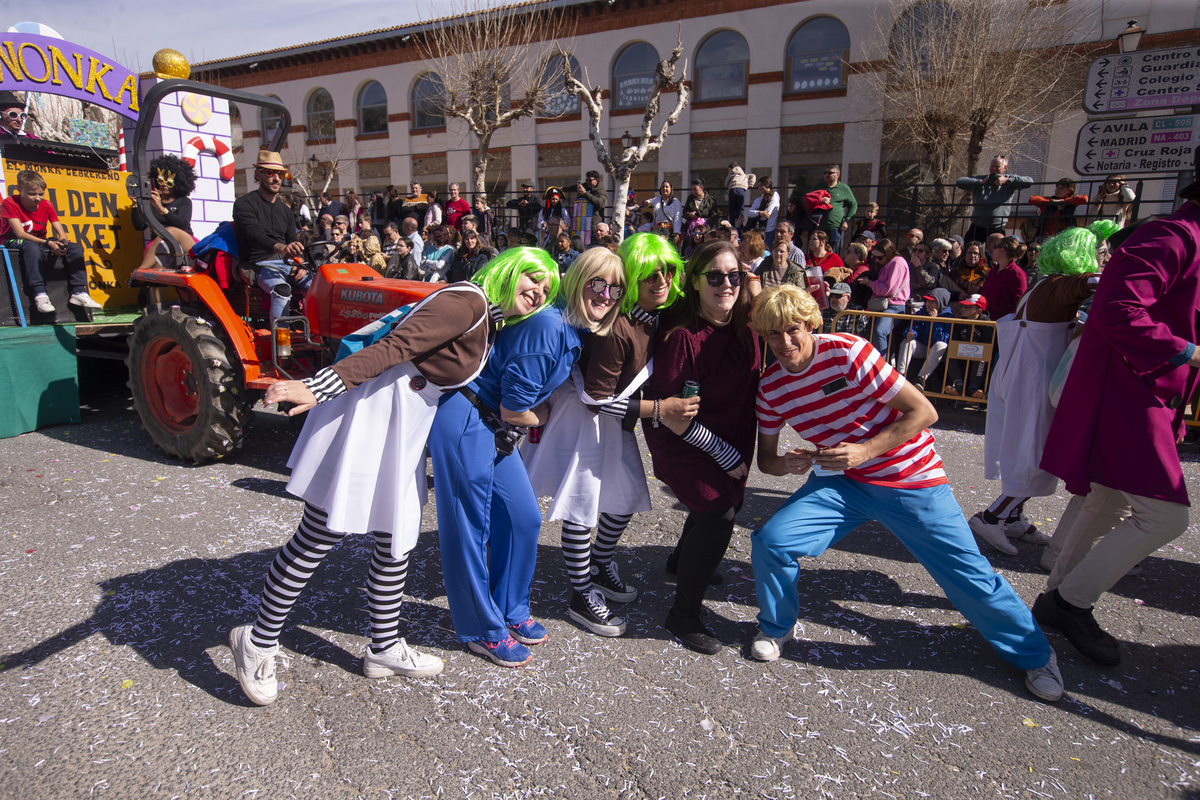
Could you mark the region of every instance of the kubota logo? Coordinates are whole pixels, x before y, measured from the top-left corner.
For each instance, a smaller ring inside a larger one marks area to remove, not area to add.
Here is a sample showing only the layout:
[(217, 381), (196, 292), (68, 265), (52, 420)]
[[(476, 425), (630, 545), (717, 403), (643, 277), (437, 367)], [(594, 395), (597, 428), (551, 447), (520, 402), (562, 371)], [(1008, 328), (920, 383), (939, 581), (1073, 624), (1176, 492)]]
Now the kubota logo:
[(342, 288), (340, 295), (340, 299), (344, 301), (356, 303), (364, 303), (376, 305), (384, 305), (384, 296), (382, 292), (362, 289)]

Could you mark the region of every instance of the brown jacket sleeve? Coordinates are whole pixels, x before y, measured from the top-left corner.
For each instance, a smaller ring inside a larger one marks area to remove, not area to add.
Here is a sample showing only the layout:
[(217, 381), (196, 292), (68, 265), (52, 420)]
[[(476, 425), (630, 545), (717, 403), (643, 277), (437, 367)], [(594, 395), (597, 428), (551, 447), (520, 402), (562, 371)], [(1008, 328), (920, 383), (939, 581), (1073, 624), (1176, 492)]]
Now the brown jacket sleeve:
[(423, 306), (407, 315), (399, 326), (381, 340), (340, 361), (332, 367), (348, 390), (377, 376), (393, 366), (413, 360), (438, 349), (463, 334), (488, 313), (487, 305), (483, 298), (475, 293), (441, 290), (433, 295)]
[(598, 400), (616, 395), (623, 367), (630, 355), (630, 340), (625, 330), (613, 329), (608, 336), (593, 336), (590, 343), (593, 350), (588, 359), (586, 373), (584, 377), (585, 391), (592, 398)]

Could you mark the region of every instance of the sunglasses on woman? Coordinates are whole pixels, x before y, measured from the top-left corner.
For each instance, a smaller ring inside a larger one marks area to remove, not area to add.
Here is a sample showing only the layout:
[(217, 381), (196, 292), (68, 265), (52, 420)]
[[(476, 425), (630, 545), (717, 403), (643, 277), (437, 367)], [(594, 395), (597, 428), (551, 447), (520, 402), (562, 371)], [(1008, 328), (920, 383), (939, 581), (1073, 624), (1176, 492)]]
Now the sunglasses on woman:
[(672, 267), (667, 269), (660, 269), (640, 280), (644, 283), (649, 284), (653, 284), (661, 281), (669, 283), (675, 278), (676, 272), (676, 268)]
[(736, 288), (741, 285), (743, 278), (743, 273), (740, 271), (731, 272), (707, 271), (702, 273), (710, 287), (716, 288), (722, 286), (727, 280), (732, 288)]
[(619, 300), (625, 295), (625, 288), (622, 286), (608, 283), (604, 278), (596, 277), (587, 282), (587, 285), (595, 295), (604, 296), (606, 291), (609, 298), (613, 300)]

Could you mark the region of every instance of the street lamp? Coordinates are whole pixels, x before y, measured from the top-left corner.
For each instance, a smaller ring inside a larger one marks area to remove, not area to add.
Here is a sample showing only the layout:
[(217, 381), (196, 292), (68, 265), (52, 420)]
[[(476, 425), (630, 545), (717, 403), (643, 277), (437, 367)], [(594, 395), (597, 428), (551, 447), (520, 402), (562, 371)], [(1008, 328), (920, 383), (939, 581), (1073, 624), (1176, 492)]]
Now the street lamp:
[(1119, 52), (1124, 53), (1135, 52), (1145, 31), (1144, 29), (1137, 24), (1136, 20), (1131, 20), (1123, 31), (1117, 36), (1118, 42)]
[(623, 148), (627, 149), (631, 147), (632, 143), (632, 138), (629, 132), (625, 131), (621, 139), (622, 144)]

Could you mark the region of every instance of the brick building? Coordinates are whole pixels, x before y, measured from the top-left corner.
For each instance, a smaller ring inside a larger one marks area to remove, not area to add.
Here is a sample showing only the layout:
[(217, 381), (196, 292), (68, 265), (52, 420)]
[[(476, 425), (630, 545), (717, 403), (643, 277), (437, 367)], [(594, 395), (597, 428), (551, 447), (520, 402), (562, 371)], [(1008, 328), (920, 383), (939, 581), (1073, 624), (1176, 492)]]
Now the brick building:
[[(864, 74), (886, 68), (889, 44), (878, 33), (881, 16), (939, 1), (919, 0), (906, 7), (876, 0), (564, 0), (578, 23), (573, 54), (588, 84), (606, 87), (604, 133), (615, 143), (640, 127), (647, 83), (655, 62), (668, 54), (680, 31), (695, 96), (659, 154), (639, 167), (632, 187), (644, 198), (665, 178), (684, 190), (689, 177), (701, 175), (709, 186), (720, 186), (730, 160), (786, 186), (815, 184), (824, 164), (841, 163), (844, 181), (856, 187), (879, 186), (918, 156), (902, 147), (888, 146)], [(437, 84), (412, 41), (426, 22), (195, 65), (195, 74), (217, 84), (278, 97), (293, 114), (285, 158), (292, 162), (340, 149), (336, 188), (369, 191), (415, 179), (440, 190), (449, 180), (470, 186), (471, 138), (462, 122), (423, 112), (418, 100)], [(495, 133), (488, 191), (509, 192), (523, 179), (540, 186), (574, 184), (586, 170), (598, 167), (588, 135), (588, 119), (568, 97), (564, 115), (553, 119), (523, 119)], [(1147, 30), (1141, 50), (1200, 42), (1200, 14), (1196, 3), (1165, 0), (1047, 0), (1077, 5), (1084, 22), (1078, 43), (1109, 47), (1132, 17)], [(1012, 172), (1048, 181), (1071, 173), (1075, 134), (1087, 117), (1079, 109), (1045, 119), (1022, 152), (1013, 154)], [(254, 109), (235, 109), (241, 123), (238, 183), (240, 192), (252, 177), (250, 164), (265, 135), (279, 121)], [(863, 189), (861, 199), (880, 199), (882, 188)], [(1174, 187), (1155, 183), (1153, 200)]]

